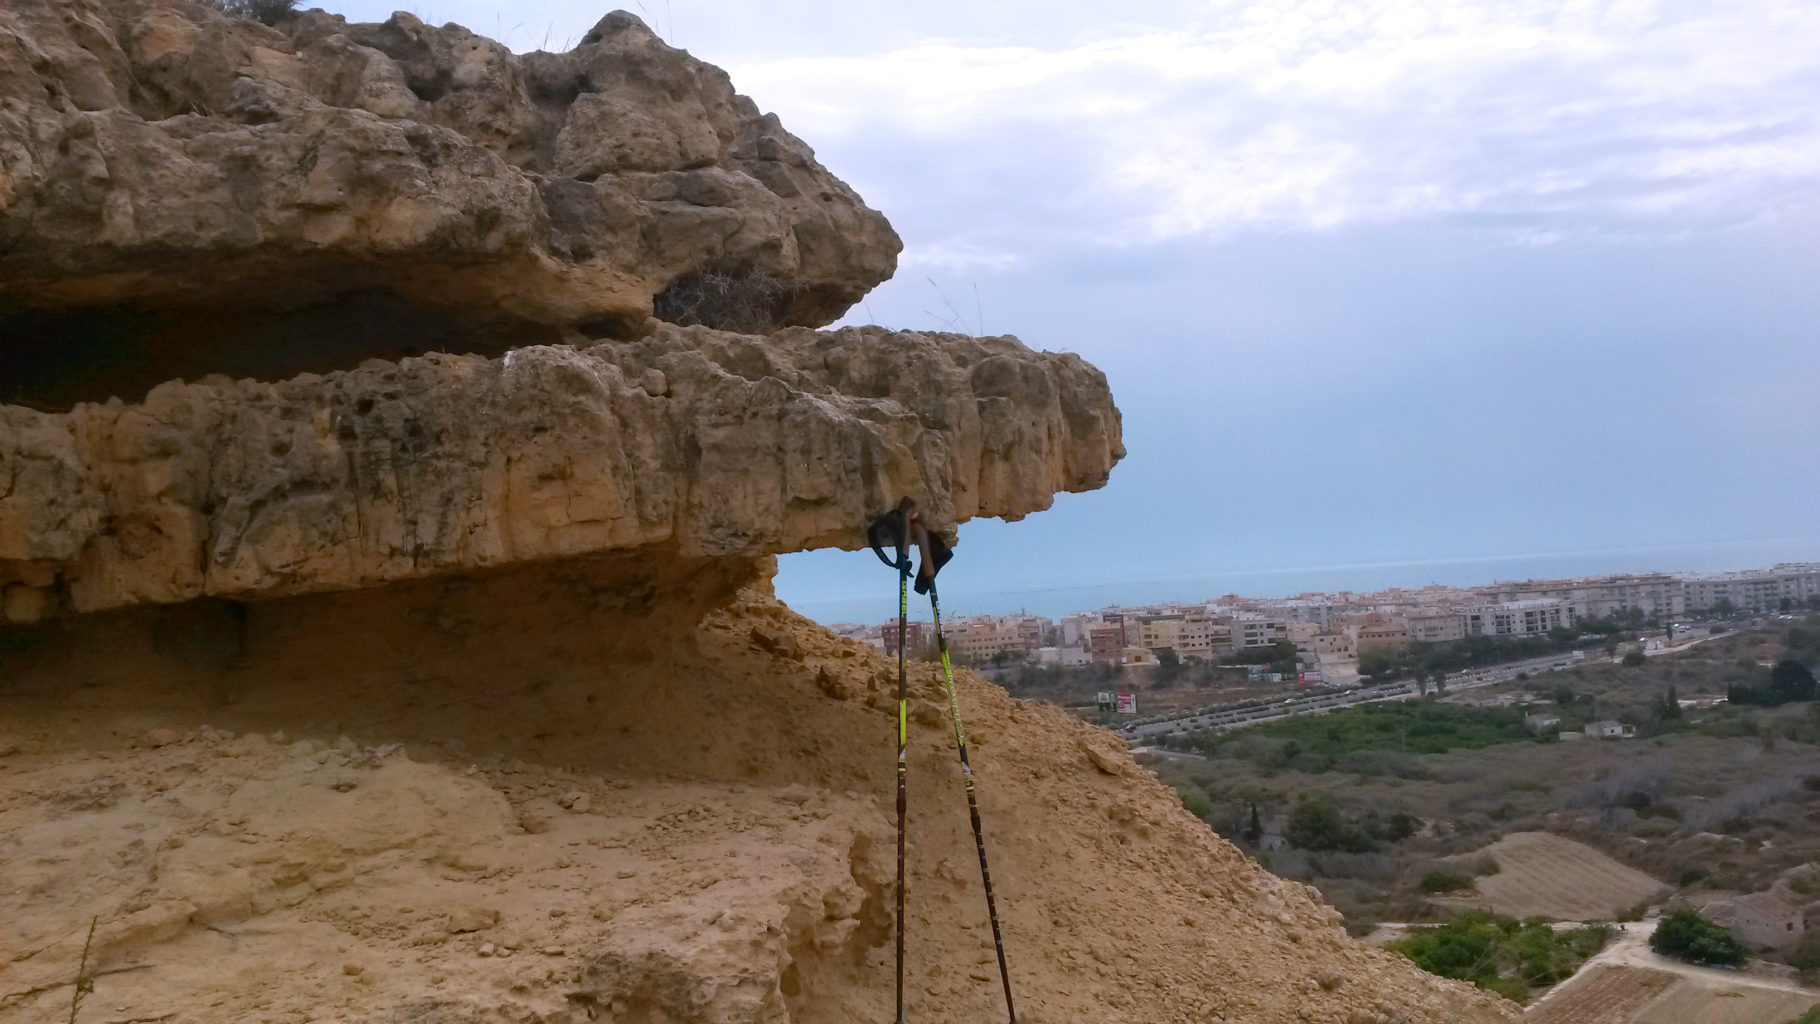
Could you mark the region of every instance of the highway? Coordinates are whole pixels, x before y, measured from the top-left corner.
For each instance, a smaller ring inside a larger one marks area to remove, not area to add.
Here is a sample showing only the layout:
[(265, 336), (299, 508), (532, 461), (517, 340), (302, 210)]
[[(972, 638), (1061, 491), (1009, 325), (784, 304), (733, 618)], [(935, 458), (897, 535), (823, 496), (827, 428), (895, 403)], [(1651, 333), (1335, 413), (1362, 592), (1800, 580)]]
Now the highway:
[[(1301, 715), (1316, 714), (1367, 703), (1418, 698), (1421, 690), (1414, 681), (1401, 681), (1342, 690), (1317, 692), (1271, 699), (1259, 698), (1203, 708), (1170, 718), (1134, 721), (1115, 729), (1131, 745), (1153, 742), (1171, 734), (1208, 729), (1225, 730)], [(1584, 660), (1584, 653), (1576, 651), (1449, 674), (1445, 680), (1446, 695), (1513, 680), (1519, 673), (1535, 674), (1566, 669)]]

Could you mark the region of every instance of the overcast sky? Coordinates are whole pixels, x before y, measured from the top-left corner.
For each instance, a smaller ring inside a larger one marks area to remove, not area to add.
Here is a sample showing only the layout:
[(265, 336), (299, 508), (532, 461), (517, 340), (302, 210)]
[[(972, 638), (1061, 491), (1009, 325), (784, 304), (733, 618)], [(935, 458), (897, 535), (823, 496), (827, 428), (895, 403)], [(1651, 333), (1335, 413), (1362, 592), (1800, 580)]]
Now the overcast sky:
[[(1499, 2), (1366, 0), (1095, 4), (931, 2), (876, 7), (851, 2), (669, 3), (631, 6), (668, 40), (717, 65), (891, 219), (907, 243), (898, 274), (850, 317), (905, 328), (1016, 334), (1034, 347), (1079, 352), (1107, 371), (1124, 414), (1129, 455), (1105, 488), (1013, 525), (969, 524), (947, 588), (950, 599), (1029, 588), (1252, 573), (1261, 594), (1281, 582), (1269, 570), (1487, 559), (1484, 579), (1513, 566), (1690, 568), (1820, 554), (1820, 4), (1805, 0)], [(523, 50), (571, 46), (606, 9), (568, 0), (510, 7), (488, 0), (449, 0), (408, 7), (429, 22), (455, 21)], [(880, 590), (878, 619), (889, 613), (891, 576), (867, 557), (823, 553), (786, 559), (779, 591), (810, 614), (845, 618), (841, 599)], [(382, 20), (393, 5), (339, 0), (332, 10)]]

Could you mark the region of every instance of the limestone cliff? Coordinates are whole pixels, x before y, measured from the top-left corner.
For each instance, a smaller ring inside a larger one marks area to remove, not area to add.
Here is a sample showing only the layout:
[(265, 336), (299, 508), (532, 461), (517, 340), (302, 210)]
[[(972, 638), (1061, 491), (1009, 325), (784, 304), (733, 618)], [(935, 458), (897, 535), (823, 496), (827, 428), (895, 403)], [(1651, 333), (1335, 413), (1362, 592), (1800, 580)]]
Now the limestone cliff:
[(185, 0), (17, 0), (0, 8), (0, 400), (56, 406), (113, 396), (133, 400), (158, 381), (217, 372), (275, 377), (430, 351), (498, 352), (574, 330), (593, 337), (636, 337), (648, 315), (742, 331), (828, 324), (893, 271), (900, 243), (885, 219), (816, 162), (810, 149), (733, 89), (725, 73), (661, 42), (633, 15), (609, 14), (568, 53), (516, 55), (455, 25), (435, 29), (402, 12), (379, 26), (312, 11), (277, 28), (231, 19)]
[(755, 558), (809, 547), (856, 544), (869, 515), (915, 493), (934, 522), (953, 523), (981, 515), (1014, 517), (1047, 507), (1057, 491), (1097, 488), (1121, 455), (1118, 418), (1103, 376), (1076, 357), (1033, 352), (1015, 341), (855, 329), (819, 333), (796, 329), (761, 338), (667, 326), (638, 342), (519, 349), (497, 360), (440, 354), (276, 383), (218, 381), (158, 386), (142, 404), (85, 404), (64, 415), (0, 406), (0, 578), (7, 618), (31, 622), (47, 614), (212, 596), (238, 599), (336, 589), (612, 550), (657, 548), (681, 557)]

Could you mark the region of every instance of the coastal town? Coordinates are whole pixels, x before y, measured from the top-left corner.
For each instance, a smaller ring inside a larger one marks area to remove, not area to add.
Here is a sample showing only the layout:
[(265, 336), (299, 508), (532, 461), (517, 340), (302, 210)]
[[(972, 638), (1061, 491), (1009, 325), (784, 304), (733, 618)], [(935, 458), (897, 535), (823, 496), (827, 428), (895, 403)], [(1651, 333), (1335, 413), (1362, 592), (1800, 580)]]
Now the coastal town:
[[(1515, 639), (1564, 635), (1594, 621), (1663, 624), (1672, 629), (1676, 619), (1820, 609), (1820, 563), (1808, 562), (1725, 572), (1620, 574), (1566, 579), (1505, 581), (1469, 588), (1440, 586), (1361, 593), (1306, 593), (1284, 598), (1255, 598), (1229, 594), (1210, 601), (1110, 608), (1064, 615), (1058, 620), (1027, 614), (973, 616), (943, 623), (950, 655), (961, 663), (984, 667), (1026, 664), (1060, 668), (1153, 666), (1164, 663), (1231, 661), (1292, 645), (1296, 651), (1294, 679), (1270, 672), (1268, 682), (1344, 683), (1357, 677), (1359, 663), (1371, 652), (1481, 637)], [(888, 651), (896, 650), (898, 622), (873, 625), (835, 624), (831, 629)], [(912, 651), (933, 651), (933, 623), (913, 620), (905, 624), (905, 645)]]

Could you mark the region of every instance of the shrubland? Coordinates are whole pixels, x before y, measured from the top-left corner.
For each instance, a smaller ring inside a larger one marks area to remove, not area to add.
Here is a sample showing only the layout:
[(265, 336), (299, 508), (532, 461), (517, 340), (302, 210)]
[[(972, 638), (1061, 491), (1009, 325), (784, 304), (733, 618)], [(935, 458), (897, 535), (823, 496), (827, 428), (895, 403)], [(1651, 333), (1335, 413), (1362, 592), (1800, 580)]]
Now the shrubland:
[[(1448, 912), (1433, 896), (1463, 890), (1465, 856), (1511, 832), (1545, 830), (1582, 841), (1666, 883), (1694, 904), (1723, 892), (1761, 891), (1803, 864), (1820, 860), (1820, 702), (1797, 700), (1770, 707), (1710, 702), (1734, 685), (1767, 686), (1780, 662), (1809, 660), (1820, 645), (1820, 617), (1805, 622), (1750, 630), (1634, 667), (1599, 662), (1450, 698), (1512, 699), (1511, 707), (1475, 707), (1435, 701), (1369, 705), (1192, 738), (1180, 748), (1203, 756), (1158, 759), (1155, 768), (1191, 793), (1206, 822), (1280, 874), (1313, 883), (1346, 914), (1349, 928), (1362, 935), (1378, 920), (1432, 921)], [(1636, 725), (1638, 738), (1618, 740), (1538, 738), (1522, 726), (1528, 711), (1558, 715), (1567, 729), (1606, 718)], [(1820, 884), (1796, 872), (1787, 884), (1820, 890)]]

